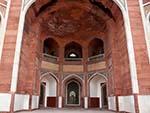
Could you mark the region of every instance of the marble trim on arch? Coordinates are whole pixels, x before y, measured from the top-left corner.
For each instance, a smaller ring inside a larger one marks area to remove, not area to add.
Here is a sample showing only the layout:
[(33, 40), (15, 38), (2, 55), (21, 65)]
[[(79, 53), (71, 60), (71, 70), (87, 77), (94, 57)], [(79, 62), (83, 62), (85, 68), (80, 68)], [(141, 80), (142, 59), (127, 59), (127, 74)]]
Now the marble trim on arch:
[(0, 11), (0, 15), (2, 18), (2, 22), (1, 26), (3, 26), (0, 30), (0, 62), (1, 60), (2, 54), (4, 42), (5, 35), (7, 23), (9, 11), (10, 10), (10, 6), (11, 0), (6, 0), (8, 1), (4, 0), (8, 3), (6, 4), (0, 3), (1, 8)]
[[(142, 19), (144, 30), (145, 37), (148, 54), (149, 62), (150, 64), (150, 45), (149, 41), (150, 43), (149, 39), (150, 41), (150, 35), (149, 37), (150, 34), (148, 32), (147, 17), (149, 13), (147, 11), (147, 15), (144, 9), (145, 5), (143, 2), (143, 0), (139, 0), (140, 10), (142, 18)], [(146, 5), (150, 4), (150, 2), (149, 2), (147, 3), (146, 4)]]
[[(131, 32), (130, 21), (128, 11), (127, 1), (125, 0), (124, 0), (125, 6), (125, 8), (123, 5), (121, 1), (119, 0), (113, 0), (120, 8), (123, 14), (125, 25), (125, 29), (126, 33), (127, 43), (129, 59), (130, 67), (132, 86), (132, 92), (135, 93), (139, 93), (138, 83), (137, 76), (137, 72), (135, 60), (135, 55), (133, 45), (132, 33)], [(20, 59), (21, 49), (21, 45), (23, 33), (23, 29), (24, 25), (25, 17), (26, 12), (28, 9), (36, 0), (29, 0), (28, 2), (24, 2), (24, 0), (21, 1), (23, 1), (22, 3), (22, 7), (21, 11), (22, 10), (20, 15), (19, 26), (17, 40), (15, 54), (13, 68), (12, 78), (11, 85), (11, 91), (16, 91), (17, 84), (18, 78), (19, 65)], [(24, 3), (27, 3), (25, 7), (24, 4)]]
[[(29, 2), (33, 0), (23, 0), (23, 6), (25, 9), (26, 5), (28, 5)], [(123, 5), (126, 10), (125, 1), (126, 0), (116, 0), (118, 3), (120, 2), (122, 5), (122, 7)], [(114, 1), (116, 1), (114, 0), (112, 0)]]

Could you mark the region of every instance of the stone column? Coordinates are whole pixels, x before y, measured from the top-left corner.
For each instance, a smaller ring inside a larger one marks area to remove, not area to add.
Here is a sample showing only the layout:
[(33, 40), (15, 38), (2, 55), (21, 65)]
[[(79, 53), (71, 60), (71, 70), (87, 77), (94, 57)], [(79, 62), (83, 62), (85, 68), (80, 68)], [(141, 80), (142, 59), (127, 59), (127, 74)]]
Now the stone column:
[(83, 64), (84, 76), (82, 77), (84, 77), (83, 81), (84, 79), (83, 86), (83, 90), (84, 104), (84, 108), (87, 109), (88, 107), (88, 82), (87, 84), (88, 76), (88, 48), (89, 47), (85, 46), (83, 48)]
[(58, 60), (59, 68), (59, 73), (58, 78), (59, 76), (58, 90), (58, 108), (62, 108), (63, 107), (62, 103), (63, 105), (63, 100), (62, 102), (63, 98), (63, 86), (62, 82), (63, 78), (63, 70), (64, 56), (64, 46), (60, 46), (59, 51), (59, 62)]

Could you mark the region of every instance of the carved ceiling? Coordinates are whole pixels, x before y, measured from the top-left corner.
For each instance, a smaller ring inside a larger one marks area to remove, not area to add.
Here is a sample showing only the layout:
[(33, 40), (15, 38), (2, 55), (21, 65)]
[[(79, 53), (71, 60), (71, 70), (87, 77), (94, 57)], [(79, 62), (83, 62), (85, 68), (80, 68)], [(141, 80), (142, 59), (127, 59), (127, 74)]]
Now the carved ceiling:
[(70, 8), (64, 8), (57, 10), (59, 11), (53, 12), (52, 12), (48, 19), (46, 21), (42, 22), (42, 27), (48, 29), (49, 32), (54, 34), (55, 35), (60, 36), (64, 36), (75, 33), (85, 32), (89, 32), (93, 30), (105, 31), (106, 26), (104, 22), (104, 21), (97, 16), (92, 14), (91, 12), (87, 12), (81, 9), (74, 7)]
[[(98, 36), (98, 35), (106, 32), (107, 31), (107, 27), (106, 23), (110, 20), (114, 22), (116, 22), (117, 15), (120, 14), (119, 9), (116, 4), (112, 1), (108, 0), (38, 0), (29, 8), (32, 10), (28, 10), (28, 12), (26, 16), (25, 30), (26, 32), (31, 31), (31, 24), (36, 23), (38, 20), (40, 27), (41, 33), (50, 34), (51, 36), (64, 37), (77, 36), (77, 34), (81, 37), (85, 37), (93, 35), (94, 36)], [(26, 4), (28, 3), (27, 1)]]

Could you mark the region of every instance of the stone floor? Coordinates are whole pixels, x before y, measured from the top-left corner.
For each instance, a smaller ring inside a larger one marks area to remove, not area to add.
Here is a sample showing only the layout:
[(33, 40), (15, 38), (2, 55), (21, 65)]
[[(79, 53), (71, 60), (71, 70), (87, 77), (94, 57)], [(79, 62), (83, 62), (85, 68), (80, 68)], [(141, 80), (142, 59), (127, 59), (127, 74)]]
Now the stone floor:
[(68, 109), (45, 109), (35, 110), (31, 112), (26, 112), (28, 111), (22, 112), (17, 112), (20, 113), (116, 113), (114, 112), (109, 111), (105, 110), (93, 109), (84, 110), (86, 109), (75, 109), (71, 108), (73, 109), (70, 108)]

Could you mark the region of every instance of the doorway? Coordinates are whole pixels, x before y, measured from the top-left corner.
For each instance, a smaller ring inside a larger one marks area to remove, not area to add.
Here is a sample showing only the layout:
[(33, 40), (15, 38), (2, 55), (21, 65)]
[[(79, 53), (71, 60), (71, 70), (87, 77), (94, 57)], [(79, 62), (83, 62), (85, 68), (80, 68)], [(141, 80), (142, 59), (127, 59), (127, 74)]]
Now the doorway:
[(102, 108), (105, 108), (103, 109), (108, 108), (107, 94), (107, 88), (106, 83), (102, 83), (101, 86), (101, 94), (102, 104)]
[(40, 95), (39, 106), (40, 108), (45, 106), (45, 88), (46, 90), (45, 86), (46, 88), (46, 83), (44, 82), (42, 82), (40, 86)]
[(70, 81), (67, 85), (66, 90), (66, 102), (67, 106), (80, 106), (80, 84), (78, 82), (74, 81)]

